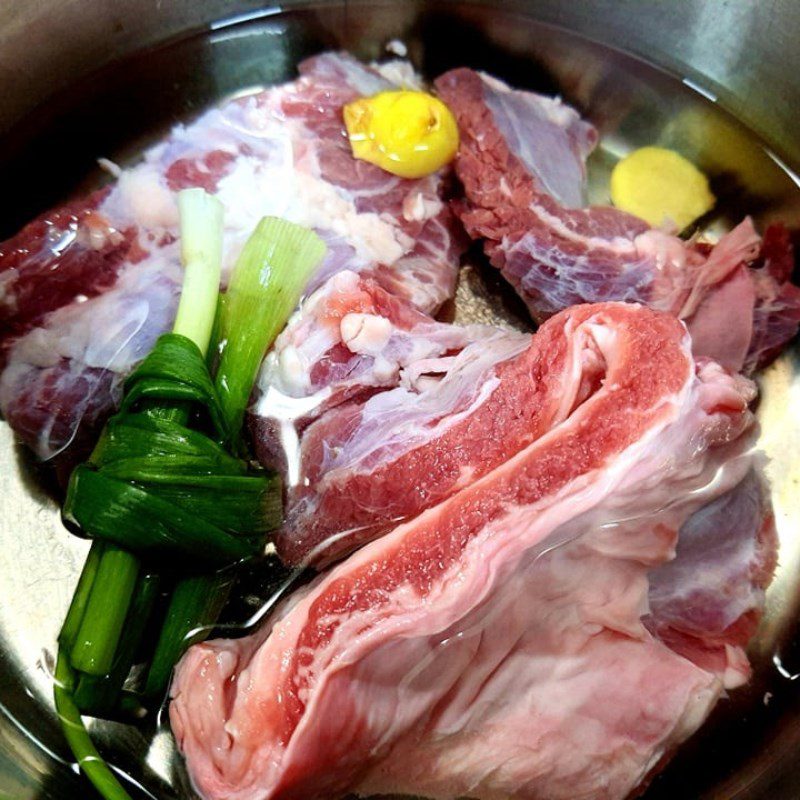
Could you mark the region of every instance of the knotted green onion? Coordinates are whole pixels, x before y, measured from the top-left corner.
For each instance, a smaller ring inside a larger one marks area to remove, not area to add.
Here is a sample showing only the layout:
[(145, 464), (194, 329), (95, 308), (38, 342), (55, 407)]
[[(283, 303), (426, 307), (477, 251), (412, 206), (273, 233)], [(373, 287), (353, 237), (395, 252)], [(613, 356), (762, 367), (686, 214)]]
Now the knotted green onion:
[[(154, 349), (126, 381), (121, 409), (107, 424), (89, 460), (72, 473), (62, 514), (65, 522), (75, 533), (94, 540), (60, 636), (55, 696), (65, 733), (81, 767), (106, 799), (128, 800), (128, 795), (98, 755), (82, 723), (80, 712), (116, 718), (140, 714), (142, 699), (162, 695), (173, 666), (189, 644), (205, 638), (225, 602), (235, 574), (230, 566), (263, 550), (267, 533), (281, 522), (281, 490), (278, 477), (251, 466), (240, 435), (242, 420), (263, 355), (287, 320), (326, 249), (315, 233), (276, 219), (264, 218), (246, 245), (232, 274), (226, 298), (218, 297), (222, 243), (222, 209), (218, 201), (197, 188), (179, 194), (184, 284), (173, 332), (160, 337)], [(126, 689), (129, 671), (148, 638), (144, 633), (166, 588), (171, 591), (162, 629), (146, 675), (143, 694)], [(212, 359), (205, 354), (213, 336), (221, 353), (216, 380), (211, 380)]]
[[(280, 524), (280, 488), (277, 476), (251, 470), (246, 463), (231, 456), (219, 442), (229, 438), (216, 392), (207, 371), (203, 354), (189, 338), (167, 333), (160, 338), (153, 351), (125, 383), (125, 397), (120, 412), (110, 420), (94, 452), (91, 461), (78, 467), (71, 477), (62, 515), (66, 524), (80, 534), (105, 541), (142, 556), (179, 555), (183, 563), (219, 567), (257, 554), (264, 547), (264, 534)], [(151, 412), (153, 404), (159, 411), (185, 403), (197, 414), (201, 413), (208, 421), (209, 435)]]
[[(145, 577), (137, 581), (141, 568), (137, 556), (112, 544), (96, 540), (92, 547), (60, 635), (55, 690), (56, 705), (68, 743), (87, 776), (106, 800), (131, 800), (97, 752), (82, 722), (76, 696), (91, 714), (113, 705), (111, 694), (124, 681), (143, 631), (140, 621), (129, 620), (131, 613), (148, 615), (156, 598), (156, 580)], [(191, 342), (198, 353), (204, 354), (213, 325), (220, 277), (222, 245), (222, 205), (200, 189), (183, 192), (179, 197), (184, 275), (184, 284), (173, 333)], [(170, 374), (169, 343), (165, 344), (136, 379), (140, 396), (126, 397), (126, 405), (116, 420), (124, 419), (128, 427), (116, 437), (121, 445), (117, 452), (112, 444), (113, 436), (104, 437), (84, 470), (98, 471), (103, 463), (114, 464), (118, 474), (125, 453), (135, 459), (143, 456), (142, 438), (136, 434), (137, 424), (129, 418), (132, 405), (142, 405), (141, 414), (180, 425), (187, 422), (194, 406), (201, 405), (216, 424), (217, 438), (222, 438), (221, 417), (209, 376), (190, 367), (185, 375)], [(99, 495), (79, 487), (82, 472), (78, 472), (68, 491), (69, 505), (64, 518), (74, 526)], [(163, 458), (184, 447), (184, 438), (177, 436), (170, 447), (164, 440), (165, 430), (159, 430), (150, 452), (160, 447)], [(164, 398), (167, 391), (191, 389), (190, 396), (170, 397), (165, 406), (157, 407), (155, 386)], [(136, 629), (120, 642), (127, 621)], [(167, 375), (166, 386), (156, 384)], [(203, 448), (195, 442), (194, 452)], [(147, 372), (155, 364), (154, 375)], [(117, 488), (122, 485), (117, 473)], [(82, 531), (91, 536), (91, 528)]]

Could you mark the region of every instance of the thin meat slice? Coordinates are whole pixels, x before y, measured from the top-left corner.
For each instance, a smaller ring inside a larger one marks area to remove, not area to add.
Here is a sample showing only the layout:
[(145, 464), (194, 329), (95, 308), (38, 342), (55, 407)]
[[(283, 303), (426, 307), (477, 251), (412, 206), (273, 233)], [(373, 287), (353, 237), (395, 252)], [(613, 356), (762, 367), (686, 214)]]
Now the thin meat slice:
[(729, 492), (750, 472), (753, 384), (710, 363), (695, 363), (684, 327), (673, 317), (633, 305), (614, 303), (570, 308), (546, 324), (553, 341), (542, 368), (559, 394), (583, 398), (565, 419), (481, 479), (356, 553), (294, 598), (255, 636), (194, 646), (179, 665), (169, 713), (197, 791), (213, 800), (337, 797), (349, 791), (455, 797), (623, 800), (704, 720), (732, 673), (742, 668), (742, 648), (732, 644), (725, 670), (709, 670), (676, 652), (646, 629), (648, 575), (673, 557), (679, 529), (695, 512)]
[(377, 392), (395, 388), (401, 383), (403, 371), (411, 365), (457, 353), (467, 344), (494, 334), (493, 330), (483, 326), (457, 326), (440, 323), (416, 308), (408, 301), (385, 290), (372, 274), (360, 274), (345, 270), (328, 279), (325, 284), (303, 301), (265, 360), (260, 373), (250, 423), (257, 456), (263, 464), (281, 469), (292, 486), (302, 480), (299, 474), (299, 434), (312, 422), (328, 411), (349, 400), (362, 401)]
[[(260, 218), (270, 213), (316, 229), (328, 245), (328, 253), (308, 288), (311, 292), (343, 269), (367, 274), (418, 309), (434, 311), (452, 295), (463, 241), (446, 201), (447, 171), (418, 180), (403, 180), (353, 158), (343, 129), (342, 105), (361, 95), (394, 86), (382, 73), (343, 54), (324, 54), (301, 63), (298, 80), (229, 101), (187, 125), (177, 126), (165, 141), (147, 151), (139, 164), (123, 171), (109, 164), (117, 179), (110, 187), (36, 219), (0, 249), (0, 410), (26, 443), (45, 459), (63, 452), (69, 445), (89, 439), (115, 405), (117, 385), (158, 334), (170, 328), (175, 303), (163, 301), (165, 283), (180, 283), (176, 191), (197, 185), (218, 196), (225, 206), (225, 275)], [(119, 330), (128, 324), (131, 304), (150, 311), (131, 343), (119, 344)], [(394, 73), (414, 75), (407, 65), (395, 65)], [(96, 322), (94, 300), (103, 300)], [(51, 352), (43, 353), (42, 342), (47, 341)]]
[[(516, 91), (494, 78), (464, 68), (441, 75), (435, 86), (457, 117), (461, 138), (456, 168), (467, 198), (458, 205), (458, 213), (471, 237), (484, 240), (486, 253), (521, 296), (538, 322), (566, 307), (585, 302), (617, 300), (642, 302), (686, 320), (698, 348), (697, 354), (711, 357), (733, 370), (755, 369), (777, 353), (795, 334), (800, 320), (800, 291), (789, 282), (789, 274), (773, 275), (769, 269), (747, 269), (759, 254), (760, 240), (748, 218), (712, 248), (680, 240), (623, 211), (607, 207), (582, 207), (585, 172), (584, 161), (598, 136), (570, 107), (529, 92)], [(785, 258), (787, 243), (776, 238), (764, 245), (771, 261)]]

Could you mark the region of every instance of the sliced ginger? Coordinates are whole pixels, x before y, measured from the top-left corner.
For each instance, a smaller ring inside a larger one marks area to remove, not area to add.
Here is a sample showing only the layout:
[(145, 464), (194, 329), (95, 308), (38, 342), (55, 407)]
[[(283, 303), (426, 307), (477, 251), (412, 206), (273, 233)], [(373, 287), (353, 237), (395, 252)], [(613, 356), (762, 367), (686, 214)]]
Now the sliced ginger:
[(655, 146), (647, 146), (634, 151), (617, 163), (611, 175), (611, 197), (614, 205), (645, 220), (652, 226), (673, 225), (680, 231), (713, 208), (716, 199), (709, 189), (708, 179), (696, 166), (675, 151)]

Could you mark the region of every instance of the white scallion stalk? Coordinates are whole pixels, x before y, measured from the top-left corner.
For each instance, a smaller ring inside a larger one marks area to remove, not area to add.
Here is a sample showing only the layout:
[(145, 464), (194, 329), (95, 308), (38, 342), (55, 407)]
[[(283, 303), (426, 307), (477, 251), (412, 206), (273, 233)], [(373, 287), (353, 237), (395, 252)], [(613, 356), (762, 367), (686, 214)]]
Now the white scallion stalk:
[(220, 201), (200, 188), (191, 188), (178, 193), (178, 202), (180, 221), (181, 253), (184, 266), (184, 278), (182, 292), (173, 331), (192, 340), (204, 355), (208, 347), (216, 311), (221, 269), (223, 236), (223, 207)]

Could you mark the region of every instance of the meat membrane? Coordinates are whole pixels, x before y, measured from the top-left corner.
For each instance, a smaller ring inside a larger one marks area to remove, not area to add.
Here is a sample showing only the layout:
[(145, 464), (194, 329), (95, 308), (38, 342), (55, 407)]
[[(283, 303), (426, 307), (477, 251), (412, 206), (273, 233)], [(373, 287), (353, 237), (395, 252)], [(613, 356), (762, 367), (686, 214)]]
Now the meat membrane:
[[(440, 798), (623, 800), (636, 790), (704, 720), (723, 691), (744, 682), (750, 672), (743, 646), (759, 616), (774, 562), (769, 505), (754, 474), (759, 459), (752, 449), (754, 384), (706, 359), (694, 359), (686, 329), (675, 317), (633, 304), (611, 303), (573, 307), (551, 318), (532, 338), (547, 337), (531, 366), (530, 397), (563, 411), (533, 433), (529, 443), (469, 485), (359, 550), (289, 599), (258, 633), (242, 639), (212, 641), (192, 647), (178, 667), (169, 715), (196, 789), (207, 800), (330, 798), (348, 794), (403, 794)], [(705, 588), (704, 577), (713, 551), (722, 553), (713, 581)], [(701, 598), (709, 613), (696, 613), (689, 597)], [(724, 531), (736, 528), (735, 541), (726, 544)]]

